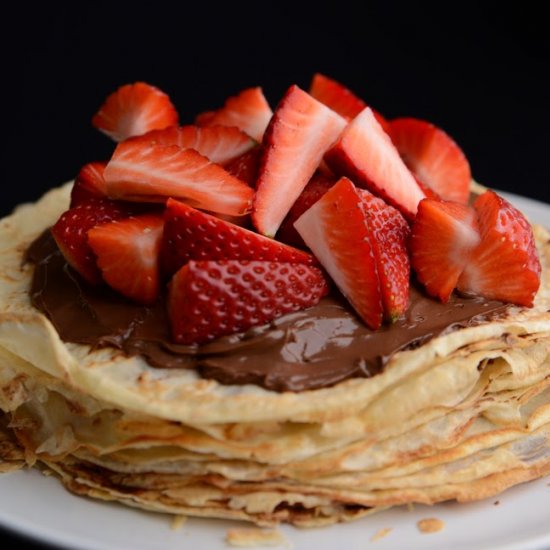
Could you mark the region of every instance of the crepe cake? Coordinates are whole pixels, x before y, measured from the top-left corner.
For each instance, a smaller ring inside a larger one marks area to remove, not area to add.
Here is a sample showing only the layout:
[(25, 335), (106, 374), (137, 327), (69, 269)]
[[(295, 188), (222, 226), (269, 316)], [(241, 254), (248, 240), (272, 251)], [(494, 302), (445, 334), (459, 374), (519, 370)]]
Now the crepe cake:
[[(517, 483), (545, 475), (550, 468), (550, 234), (540, 226), (532, 227), (543, 272), (532, 308), (479, 297), (453, 295), (446, 304), (429, 297), (420, 284), (411, 290), (410, 305), (398, 320), (373, 331), (335, 289), (311, 307), (287, 313), (241, 333), (224, 335), (202, 345), (179, 344), (171, 340), (164, 306), (133, 304), (103, 284), (91, 285), (67, 264), (48, 231), (70, 205), (73, 183), (48, 191), (37, 203), (20, 206), (0, 223), (0, 421), (0, 469), (4, 472), (29, 464), (54, 473), (71, 492), (104, 500), (113, 500), (144, 509), (184, 515), (247, 520), (264, 527), (284, 522), (307, 527), (351, 520), (394, 505), (488, 498)], [(223, 109), (207, 116), (225, 122)], [(480, 194), (484, 189), (468, 182), (468, 190)], [(258, 124), (246, 128), (258, 137)]]

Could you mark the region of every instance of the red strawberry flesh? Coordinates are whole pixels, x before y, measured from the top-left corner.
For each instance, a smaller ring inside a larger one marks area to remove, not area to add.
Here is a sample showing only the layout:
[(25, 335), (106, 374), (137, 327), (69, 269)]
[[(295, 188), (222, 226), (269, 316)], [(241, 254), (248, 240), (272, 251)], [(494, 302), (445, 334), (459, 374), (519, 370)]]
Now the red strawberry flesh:
[(235, 96), (228, 98), (223, 107), (215, 111), (208, 111), (197, 116), (195, 124), (208, 126), (217, 125), (236, 127), (243, 131), (257, 141), (261, 142), (266, 129), (273, 113), (260, 87), (246, 89)]
[(294, 224), (298, 232), (358, 314), (370, 328), (376, 330), (382, 325), (383, 308), (380, 285), (374, 252), (370, 242), (370, 233), (367, 223), (362, 199), (351, 181), (342, 177), (329, 191), (300, 217)]
[(486, 191), (475, 200), (474, 205), (478, 218), (481, 236), (481, 241), (472, 253), (471, 261), (467, 264), (458, 282), (458, 287), (461, 291), (478, 294), (490, 299), (500, 300), (524, 306), (531, 307), (540, 284), (541, 267), (531, 226), (522, 213), (502, 197), (492, 191)]
[(352, 119), (356, 116), (367, 106), (365, 102), (357, 96), (350, 90), (335, 80), (316, 72), (313, 78), (310, 87), (309, 93), (316, 99), (347, 119)]
[(255, 141), (236, 127), (212, 126), (202, 128), (198, 126), (187, 125), (180, 127), (175, 126), (159, 130), (155, 130), (133, 139), (154, 144), (165, 145), (176, 145), (184, 149), (190, 148), (195, 150), (213, 162), (220, 164), (225, 164), (242, 155), (256, 145)]
[(259, 145), (249, 151), (231, 161), (225, 165), (225, 169), (232, 175), (249, 185), (250, 187), (255, 188), (260, 166), (262, 149)]
[(325, 157), (330, 167), (338, 174), (348, 176), (358, 185), (366, 188), (399, 210), (411, 222), (416, 214), (418, 204), (425, 196), (419, 187), (414, 177), (401, 159), (390, 138), (375, 119), (371, 109), (367, 108), (363, 111), (346, 127), (335, 146), (329, 151)]
[(400, 212), (366, 190), (358, 189), (358, 193), (361, 197), (368, 227), (370, 232), (370, 240), (377, 266), (385, 318), (391, 321), (395, 321), (404, 314), (408, 307), (410, 280), (410, 264), (408, 252), (408, 241), (410, 233), (410, 228), (407, 222)]
[(221, 261), (190, 261), (175, 274), (169, 286), (168, 309), (174, 341), (180, 344), (204, 344), (219, 337), (245, 331), (251, 328), (263, 325), (285, 314), (315, 305), (328, 291), (328, 286), (320, 270), (316, 267), (299, 264), (257, 261), (225, 260)]
[(313, 176), (294, 203), (281, 225), (277, 233), (277, 240), (296, 247), (305, 248), (306, 245), (294, 226), (294, 222), (332, 187), (337, 180), (332, 176), (326, 176), (318, 171)]
[(165, 227), (162, 248), (162, 264), (165, 272), (171, 275), (191, 260), (252, 260), (312, 264), (316, 261), (311, 255), (301, 251), (195, 209), (183, 203), (169, 198), (165, 214)]
[(80, 203), (76, 206), (64, 212), (52, 228), (52, 234), (60, 250), (71, 267), (89, 282), (97, 285), (101, 280), (101, 273), (96, 264), (96, 257), (88, 242), (87, 236), (89, 230), (96, 226), (118, 219), (130, 216), (132, 212), (127, 205), (104, 199), (89, 199)]
[(450, 136), (440, 129), (428, 122), (412, 118), (403, 118), (391, 121), (391, 137), (400, 154), (411, 171), (424, 183), (444, 199), (466, 204), (469, 200), (471, 177), (470, 166), (463, 152)]
[(164, 222), (161, 214), (146, 214), (104, 224), (93, 228), (88, 233), (88, 241), (97, 258), (97, 264), (101, 271), (104, 281), (120, 293), (138, 303), (151, 304), (157, 300), (160, 290), (159, 259), (162, 234)]
[(258, 231), (266, 236), (273, 237), (290, 209), (318, 167), (325, 152), (336, 140), (346, 124), (346, 120), (296, 86), (292, 86), (287, 92), (278, 107), (266, 132), (263, 145), (264, 152), (258, 180), (252, 215), (253, 222)]
[(192, 149), (182, 149), (175, 145), (165, 146), (143, 142), (139, 140), (129, 140), (118, 145), (104, 172), (108, 195), (116, 199), (146, 202), (164, 202), (169, 197), (181, 199), (199, 208), (230, 215), (243, 215), (249, 211), (254, 191), (247, 185), (230, 174), (219, 165), (212, 162)]
[(473, 250), (480, 242), (479, 230), (474, 209), (462, 204), (438, 200), (426, 199), (419, 204), (417, 216), (412, 226), (412, 232), (410, 241), (411, 257), (411, 262), (419, 281), (425, 286), (428, 293), (444, 302), (448, 301), (452, 292), (456, 287), (460, 276), (465, 267), (470, 263)]
[[(310, 87), (309, 92), (313, 97), (327, 106), (348, 120), (355, 118), (368, 105), (350, 90), (339, 82), (317, 72), (313, 78)], [(386, 133), (390, 133), (390, 124), (382, 115), (373, 109), (373, 113), (375, 117)]]
[(106, 189), (106, 184), (104, 178), (104, 172), (107, 161), (97, 161), (89, 163), (82, 167), (74, 182), (71, 192), (71, 198), (70, 207), (76, 206), (82, 202), (92, 198), (107, 198)]
[(122, 141), (130, 137), (143, 134), (149, 131), (175, 125), (178, 123), (178, 114), (168, 96), (158, 88), (142, 82), (123, 86), (109, 96), (99, 110), (92, 119), (92, 125), (116, 141)]

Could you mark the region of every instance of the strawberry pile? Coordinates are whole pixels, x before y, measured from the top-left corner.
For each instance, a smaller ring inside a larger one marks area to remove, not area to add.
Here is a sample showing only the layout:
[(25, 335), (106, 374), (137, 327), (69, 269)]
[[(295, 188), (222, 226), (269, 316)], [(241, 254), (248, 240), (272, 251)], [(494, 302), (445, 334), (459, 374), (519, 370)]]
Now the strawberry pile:
[(468, 161), (456, 143), (442, 130), (425, 121), (409, 118), (389, 121), (337, 81), (317, 73), (308, 92), (292, 85), (273, 112), (260, 87), (243, 90), (218, 109), (198, 114), (193, 124), (179, 126), (178, 114), (168, 95), (146, 83), (127, 84), (108, 97), (91, 123), (118, 143), (108, 161), (92, 162), (82, 168), (73, 185), (70, 204), (51, 231), (68, 264), (90, 285), (106, 284), (130, 300), (147, 306), (165, 298), (174, 342), (192, 346), (271, 322), (281, 315), (316, 305), (334, 283), (361, 319), (373, 330), (402, 316), (408, 308), (411, 268), (429, 295), (446, 302), (454, 290), (531, 307), (540, 282), (540, 268), (531, 227), (520, 212), (497, 194), (489, 190), (469, 205), (471, 175)]

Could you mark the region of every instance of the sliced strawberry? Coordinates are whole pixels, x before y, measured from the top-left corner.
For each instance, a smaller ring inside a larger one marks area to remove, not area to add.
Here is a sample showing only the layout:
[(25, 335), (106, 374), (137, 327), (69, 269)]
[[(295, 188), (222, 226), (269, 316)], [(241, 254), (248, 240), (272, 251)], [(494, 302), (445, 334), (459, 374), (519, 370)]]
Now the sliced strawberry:
[(133, 139), (160, 145), (176, 145), (184, 149), (190, 148), (195, 150), (213, 162), (220, 164), (224, 164), (242, 155), (256, 145), (255, 141), (236, 127), (216, 126), (203, 127), (188, 125), (180, 127), (174, 126), (160, 130), (154, 130)]
[(412, 232), (410, 242), (411, 262), (419, 281), (423, 284), (430, 295), (437, 297), (443, 302), (447, 302), (452, 292), (456, 288), (458, 280), (466, 265), (470, 263), (473, 250), (480, 242), (479, 230), (474, 209), (460, 203), (439, 200), (425, 199), (419, 205), (417, 215), (412, 227)]
[(296, 200), (282, 223), (277, 233), (277, 240), (301, 248), (305, 248), (306, 246), (303, 240), (294, 227), (294, 222), (307, 210), (314, 204), (335, 184), (336, 180), (333, 176), (326, 176), (318, 171), (312, 177), (302, 192)]
[(465, 204), (469, 201), (471, 174), (469, 163), (462, 151), (449, 135), (429, 122), (411, 118), (402, 118), (391, 121), (391, 133), (392, 139), (401, 156), (411, 171), (424, 183), (446, 200), (458, 202)]
[(70, 204), (71, 208), (91, 198), (106, 198), (106, 185), (103, 175), (107, 161), (98, 161), (89, 163), (83, 166), (76, 178), (71, 191), (71, 200)]
[(371, 109), (366, 108), (346, 127), (335, 146), (329, 151), (325, 157), (329, 165), (337, 174), (348, 176), (358, 185), (363, 186), (399, 210), (411, 222), (416, 214), (418, 204), (425, 196), (417, 184), (415, 179), (401, 159), (390, 138), (376, 120)]
[(205, 213), (172, 199), (168, 199), (165, 214), (165, 226), (162, 249), (162, 263), (166, 273), (171, 275), (191, 260), (251, 260), (314, 264), (315, 260), (311, 255)]
[(263, 142), (264, 150), (252, 215), (253, 223), (260, 233), (273, 237), (290, 209), (318, 167), (325, 152), (336, 140), (346, 124), (346, 120), (296, 86), (292, 86), (284, 96), (271, 121)]
[(209, 111), (198, 115), (195, 121), (197, 125), (204, 125), (209, 126), (214, 125), (233, 126), (238, 128), (259, 142), (261, 142), (266, 129), (273, 113), (260, 87), (256, 87), (243, 90), (237, 96), (231, 97), (226, 101), (223, 107), (215, 111)]
[(427, 198), (437, 200), (441, 200), (442, 198), (438, 193), (431, 188), (426, 185), (413, 173), (413, 175), (419, 187), (426, 197)]
[(254, 191), (247, 185), (230, 174), (220, 166), (211, 162), (205, 157), (192, 149), (182, 149), (176, 145), (166, 146), (131, 140), (118, 145), (104, 172), (108, 195), (113, 198), (131, 201), (154, 202), (164, 202), (169, 197), (179, 198), (199, 208), (232, 215), (242, 215), (249, 211)]
[(91, 248), (97, 256), (97, 264), (100, 269), (104, 281), (114, 289), (134, 301), (144, 304), (152, 304), (157, 300), (160, 290), (159, 261), (160, 249), (164, 222), (162, 214), (146, 214), (100, 225), (88, 230), (88, 241)]
[(225, 260), (221, 261), (190, 261), (175, 274), (169, 286), (168, 311), (174, 340), (181, 344), (203, 344), (222, 336), (245, 331), (250, 328), (263, 325), (282, 315), (315, 305), (328, 291), (328, 286), (320, 270), (316, 267), (299, 264), (258, 261)]
[(487, 298), (499, 300), (525, 306), (531, 307), (540, 283), (541, 267), (531, 226), (521, 212), (493, 191), (487, 191), (475, 200), (474, 207), (477, 213), (481, 236), (481, 241), (475, 249), (458, 282), (458, 287), (461, 291), (478, 294)]
[(231, 161), (225, 165), (225, 169), (231, 174), (249, 185), (250, 187), (255, 188), (260, 166), (262, 148), (258, 146)]
[(199, 113), (195, 118), (195, 124), (198, 126), (208, 126), (213, 123), (213, 119), (216, 114), (216, 111), (204, 111), (206, 112)]
[[(337, 81), (319, 73), (315, 73), (310, 86), (309, 92), (313, 97), (327, 106), (348, 120), (355, 118), (367, 106), (365, 102), (354, 94), (353, 92)], [(373, 113), (381, 126), (388, 133), (391, 131), (389, 122), (379, 113), (373, 109)]]
[(178, 114), (168, 96), (158, 88), (142, 82), (125, 85), (109, 96), (99, 110), (92, 119), (92, 125), (116, 141), (122, 141), (132, 136), (140, 135), (155, 129), (160, 129), (178, 124)]
[(321, 174), (325, 176), (330, 177), (337, 179), (332, 171), (324, 160), (321, 160), (317, 171)]
[(60, 250), (69, 264), (90, 283), (95, 284), (101, 282), (101, 274), (96, 264), (96, 257), (87, 240), (88, 231), (95, 226), (132, 215), (133, 211), (126, 205), (109, 200), (96, 198), (83, 201), (76, 206), (63, 213), (51, 230)]
[(385, 318), (390, 321), (394, 321), (404, 314), (408, 307), (410, 282), (410, 264), (408, 250), (408, 243), (410, 232), (410, 228), (407, 222), (400, 212), (366, 190), (358, 189), (367, 220), (367, 224), (370, 232), (370, 240), (377, 266)]
[(377, 330), (382, 323), (383, 307), (379, 277), (362, 198), (350, 180), (346, 178), (342, 178), (293, 224), (301, 236), (358, 314), (370, 328)]
[(337, 81), (317, 72), (313, 77), (310, 87), (309, 92), (313, 97), (347, 119), (353, 119), (366, 107), (366, 103), (354, 94), (353, 92)]

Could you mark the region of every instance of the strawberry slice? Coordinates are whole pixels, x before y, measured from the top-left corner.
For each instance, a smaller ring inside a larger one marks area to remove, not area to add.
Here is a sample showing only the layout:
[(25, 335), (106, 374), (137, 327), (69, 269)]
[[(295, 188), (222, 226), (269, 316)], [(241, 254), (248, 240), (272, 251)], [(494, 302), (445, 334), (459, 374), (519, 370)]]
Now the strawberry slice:
[(153, 304), (157, 299), (160, 291), (159, 256), (164, 222), (161, 214), (146, 214), (96, 226), (88, 231), (88, 242), (97, 257), (97, 264), (100, 269), (104, 281), (114, 289), (134, 301), (144, 304)]
[(90, 283), (97, 284), (101, 281), (101, 274), (96, 264), (96, 257), (88, 242), (87, 236), (90, 229), (96, 226), (132, 215), (133, 211), (127, 205), (104, 199), (95, 198), (83, 201), (76, 206), (64, 212), (52, 228), (52, 234), (61, 252), (69, 264)]
[(471, 261), (467, 263), (458, 283), (458, 287), (461, 291), (478, 294), (487, 298), (509, 302), (519, 305), (531, 307), (540, 283), (541, 267), (531, 226), (522, 213), (503, 198), (492, 191), (486, 191), (475, 200), (474, 207), (477, 213), (481, 237), (481, 243), (472, 251)]
[(264, 152), (258, 180), (252, 215), (253, 223), (260, 233), (273, 237), (288, 212), (318, 167), (325, 152), (336, 140), (346, 125), (345, 119), (294, 85), (286, 93), (273, 116), (263, 142)]
[(332, 187), (336, 181), (335, 177), (325, 175), (318, 170), (312, 177), (302, 192), (296, 200), (282, 223), (277, 233), (277, 240), (296, 247), (305, 248), (306, 246), (303, 240), (294, 227), (294, 222)]
[(174, 126), (160, 130), (154, 130), (133, 139), (154, 144), (165, 145), (176, 145), (184, 149), (190, 148), (195, 150), (213, 162), (220, 164), (224, 164), (242, 155), (256, 145), (255, 141), (236, 127), (214, 126), (202, 128), (198, 126), (188, 125), (180, 127)]
[(248, 184), (250, 187), (255, 188), (260, 166), (260, 162), (262, 153), (262, 148), (258, 146), (231, 161), (225, 165), (225, 169), (231, 174), (242, 181)]
[(411, 171), (424, 183), (446, 200), (459, 202), (464, 204), (468, 202), (470, 191), (471, 173), (469, 164), (463, 152), (450, 136), (440, 129), (428, 122), (412, 118), (402, 118), (391, 121), (391, 133), (392, 139), (401, 156)]
[(82, 202), (92, 198), (106, 198), (106, 184), (103, 175), (107, 161), (97, 161), (86, 164), (82, 167), (74, 182), (71, 192), (70, 208), (76, 206)]
[(195, 118), (195, 124), (198, 126), (208, 126), (211, 124), (215, 124), (212, 122), (215, 115), (216, 115), (216, 111), (204, 111), (206, 112), (199, 113)]
[(129, 140), (118, 145), (104, 172), (108, 195), (113, 198), (140, 202), (165, 202), (167, 197), (179, 198), (199, 208), (231, 215), (242, 215), (249, 211), (254, 191), (247, 185), (230, 174), (220, 166), (211, 162), (193, 149), (182, 149), (175, 145), (165, 146), (143, 142), (139, 140)]
[[(337, 81), (319, 73), (315, 73), (310, 86), (309, 92), (313, 97), (327, 106), (348, 120), (355, 118), (358, 114), (366, 108), (367, 104), (346, 87)], [(375, 117), (384, 130), (388, 133), (391, 131), (389, 122), (378, 112), (372, 109)]]
[(251, 260), (314, 264), (316, 260), (309, 254), (260, 235), (256, 233), (195, 209), (185, 204), (168, 198), (165, 214), (165, 225), (161, 256), (164, 269), (170, 276), (191, 260)]
[(410, 264), (408, 250), (408, 243), (410, 232), (410, 228), (407, 222), (400, 212), (366, 190), (356, 189), (362, 199), (362, 205), (366, 215), (367, 225), (370, 232), (370, 241), (377, 266), (385, 318), (392, 322), (402, 316), (408, 308), (410, 280)]
[(428, 199), (423, 199), (419, 205), (417, 215), (412, 227), (412, 232), (410, 242), (411, 262), (419, 281), (423, 284), (430, 295), (437, 297), (443, 302), (447, 302), (453, 290), (457, 285), (458, 280), (465, 267), (471, 260), (473, 250), (480, 242), (479, 230), (474, 209), (460, 203)]
[(124, 85), (108, 97), (92, 120), (92, 125), (116, 141), (122, 141), (132, 136), (140, 135), (152, 130), (164, 128), (178, 124), (178, 114), (168, 96), (158, 88), (142, 82)]
[(294, 223), (295, 227), (307, 245), (312, 251), (358, 314), (370, 328), (376, 330), (381, 326), (383, 314), (383, 305), (378, 271), (362, 199), (351, 181), (343, 177)]
[(366, 108), (346, 127), (335, 146), (328, 152), (325, 158), (330, 167), (338, 174), (350, 177), (356, 184), (366, 188), (399, 210), (407, 219), (412, 221), (416, 214), (418, 204), (425, 196), (419, 187), (414, 177), (403, 162), (389, 137), (376, 120), (371, 109)]
[(208, 126), (217, 125), (237, 127), (257, 141), (261, 142), (265, 131), (268, 125), (273, 113), (260, 87), (256, 87), (243, 90), (236, 96), (228, 98), (223, 107), (217, 110), (199, 114), (195, 120), (196, 124)]
[(320, 270), (316, 267), (299, 264), (258, 261), (224, 260), (220, 261), (190, 261), (175, 274), (169, 286), (168, 310), (174, 342), (188, 345), (205, 343), (222, 336), (245, 331), (250, 328), (263, 325), (282, 315), (310, 307), (318, 303), (320, 299), (328, 293), (328, 285)]
[(441, 200), (442, 198), (438, 193), (431, 188), (426, 185), (413, 173), (413, 177), (414, 176), (417, 183), (422, 192), (425, 194), (426, 198), (437, 200)]

